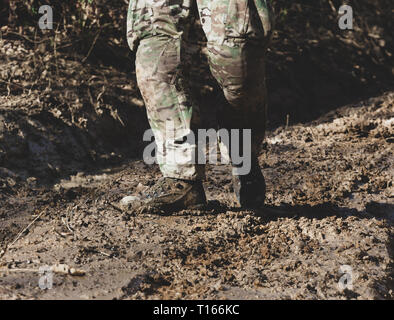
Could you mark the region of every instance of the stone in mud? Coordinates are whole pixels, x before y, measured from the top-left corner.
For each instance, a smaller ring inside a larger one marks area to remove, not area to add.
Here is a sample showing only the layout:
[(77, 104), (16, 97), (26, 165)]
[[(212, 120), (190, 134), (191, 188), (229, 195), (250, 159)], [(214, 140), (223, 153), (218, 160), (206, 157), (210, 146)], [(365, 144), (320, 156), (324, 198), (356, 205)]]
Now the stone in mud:
[(138, 201), (141, 201), (139, 197), (133, 196), (127, 196), (123, 198), (122, 198), (120, 202), (120, 206), (124, 208), (128, 208), (132, 206), (132, 204)]

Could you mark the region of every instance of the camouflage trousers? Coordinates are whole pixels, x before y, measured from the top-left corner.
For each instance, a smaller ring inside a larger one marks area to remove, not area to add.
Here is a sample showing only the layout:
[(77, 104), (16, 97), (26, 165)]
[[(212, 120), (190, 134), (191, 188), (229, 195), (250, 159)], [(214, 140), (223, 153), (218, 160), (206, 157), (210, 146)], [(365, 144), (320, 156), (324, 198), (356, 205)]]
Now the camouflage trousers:
[[(223, 91), (227, 110), (223, 111), (222, 127), (228, 129), (241, 129), (248, 128), (252, 130), (252, 153), (254, 157), (264, 137), (266, 113), (265, 55), (272, 31), (272, 11), (268, 0), (130, 0), (127, 25), (127, 37), (130, 48), (136, 52), (136, 74), (139, 87), (147, 109), (148, 118), (158, 146), (164, 146), (157, 150), (158, 163), (164, 176), (191, 180), (202, 179), (204, 175), (204, 166), (194, 164), (196, 144), (186, 138), (198, 127), (198, 105), (191, 97), (188, 72), (190, 63), (187, 52), (190, 41), (189, 31), (194, 19), (199, 18), (207, 40), (208, 60), (211, 72)], [(198, 14), (192, 14), (193, 8), (197, 8)], [(177, 161), (167, 161), (173, 158)]]

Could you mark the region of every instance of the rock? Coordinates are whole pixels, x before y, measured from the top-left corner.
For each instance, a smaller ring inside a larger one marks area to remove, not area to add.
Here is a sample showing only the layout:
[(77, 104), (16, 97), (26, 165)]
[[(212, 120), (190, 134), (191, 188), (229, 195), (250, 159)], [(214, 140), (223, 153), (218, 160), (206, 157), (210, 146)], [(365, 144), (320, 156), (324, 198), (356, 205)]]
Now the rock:
[(131, 204), (136, 201), (140, 201), (140, 198), (135, 196), (127, 196), (122, 199), (121, 198), (120, 205), (123, 206), (129, 206)]
[(147, 186), (145, 186), (141, 183), (139, 183), (136, 188), (136, 190), (139, 194), (140, 193), (144, 192), (147, 188)]
[(62, 274), (68, 274), (70, 269), (68, 265), (62, 264), (57, 264), (59, 265), (55, 265), (51, 267), (51, 271), (55, 273)]
[(58, 264), (51, 267), (51, 271), (58, 274), (68, 275), (77, 276), (83, 276), (87, 273), (83, 270), (72, 268), (65, 264)]
[(87, 273), (83, 270), (72, 268), (69, 271), (70, 275), (75, 276), (83, 276)]
[(136, 206), (138, 207), (138, 205), (142, 203), (141, 199), (139, 197), (135, 196), (127, 196), (123, 198), (122, 198), (120, 202), (119, 203), (119, 209), (124, 210), (128, 210)]

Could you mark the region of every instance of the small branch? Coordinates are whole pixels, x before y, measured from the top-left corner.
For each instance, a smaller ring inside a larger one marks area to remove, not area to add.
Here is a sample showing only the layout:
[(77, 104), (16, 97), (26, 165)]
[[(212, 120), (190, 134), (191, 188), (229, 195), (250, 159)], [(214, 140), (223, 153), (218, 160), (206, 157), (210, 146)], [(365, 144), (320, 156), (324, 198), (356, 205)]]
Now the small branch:
[(101, 29), (102, 30), (101, 28), (96, 35), (92, 44), (86, 56), (82, 59), (82, 63), (86, 62), (86, 61), (90, 55), (99, 37), (101, 33)]
[(10, 244), (6, 245), (5, 249), (1, 252), (0, 253), (0, 259), (4, 256), (8, 249), (12, 246), (20, 239), (24, 232), (26, 232), (41, 216), (47, 211), (42, 211), (28, 226), (21, 231), (19, 233), (15, 239)]
[(330, 6), (332, 11), (335, 13), (336, 13), (336, 9), (332, 1), (333, 0), (329, 0), (328, 2)]
[(74, 234), (74, 232), (70, 226), (69, 225), (67, 221), (68, 220), (66, 220), (63, 218), (61, 218), (62, 221), (69, 231)]
[(15, 35), (21, 37), (29, 42), (33, 43), (34, 44), (40, 44), (45, 42), (49, 40), (49, 38), (46, 38), (40, 41), (37, 41), (33, 40), (22, 34), (10, 31), (8, 31), (2, 36), (7, 36), (8, 34)]
[(12, 85), (20, 87), (20, 88), (25, 89), (25, 87), (21, 85), (8, 81), (7, 81), (0, 79), (0, 82), (10, 85)]

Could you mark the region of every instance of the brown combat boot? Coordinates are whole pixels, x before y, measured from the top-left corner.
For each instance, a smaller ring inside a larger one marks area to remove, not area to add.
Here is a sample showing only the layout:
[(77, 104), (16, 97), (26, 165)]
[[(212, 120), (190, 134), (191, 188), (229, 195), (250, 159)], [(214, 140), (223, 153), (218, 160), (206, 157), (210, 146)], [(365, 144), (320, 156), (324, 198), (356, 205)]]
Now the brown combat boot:
[(162, 177), (141, 197), (126, 197), (121, 200), (121, 207), (125, 210), (134, 210), (138, 213), (146, 212), (149, 213), (164, 213), (168, 214), (177, 211), (185, 209), (203, 209), (206, 204), (206, 196), (201, 181), (192, 181)]
[(257, 161), (253, 161), (250, 173), (246, 175), (233, 175), (232, 179), (234, 192), (237, 199), (242, 208), (261, 209), (264, 205), (266, 191), (266, 187), (265, 180)]

